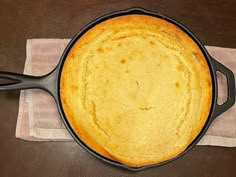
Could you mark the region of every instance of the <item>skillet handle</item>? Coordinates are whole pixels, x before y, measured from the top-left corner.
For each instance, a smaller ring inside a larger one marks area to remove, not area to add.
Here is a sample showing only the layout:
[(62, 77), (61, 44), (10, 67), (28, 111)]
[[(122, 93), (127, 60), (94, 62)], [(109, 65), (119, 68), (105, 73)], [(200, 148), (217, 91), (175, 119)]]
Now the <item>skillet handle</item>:
[(34, 76), (22, 74), (15, 73), (9, 72), (0, 72), (0, 79), (3, 79), (15, 81), (12, 83), (8, 83), (0, 84), (0, 91), (16, 90), (27, 89), (36, 89), (34, 88), (42, 89), (48, 92), (52, 95), (55, 96), (57, 88), (57, 79), (58, 74), (57, 69), (54, 69), (53, 71), (46, 75), (42, 76)]
[[(216, 102), (215, 107), (213, 111), (213, 118), (215, 118), (233, 106), (235, 102), (235, 80), (233, 72), (222, 64), (211, 57), (211, 59), (213, 63), (215, 69), (214, 71), (216, 76), (216, 71), (218, 71), (225, 75), (227, 79), (227, 88), (228, 94), (226, 102), (220, 105)], [(218, 89), (216, 89), (216, 98), (218, 98)], [(216, 79), (216, 83), (217, 85), (217, 81)]]

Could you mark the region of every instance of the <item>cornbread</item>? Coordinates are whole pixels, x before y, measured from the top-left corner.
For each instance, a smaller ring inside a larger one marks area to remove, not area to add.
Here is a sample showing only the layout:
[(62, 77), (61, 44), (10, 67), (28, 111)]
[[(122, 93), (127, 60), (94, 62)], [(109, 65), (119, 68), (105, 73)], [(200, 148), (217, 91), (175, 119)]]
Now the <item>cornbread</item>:
[(135, 14), (120, 16), (103, 21), (84, 33), (74, 45), (67, 56), (62, 71), (60, 81), (60, 97), (64, 112), (71, 126), (80, 139), (93, 150), (106, 157), (132, 167), (138, 167), (164, 161), (174, 157), (185, 150), (188, 145), (192, 142), (202, 129), (207, 119), (211, 107), (212, 95), (212, 84), (211, 77), (207, 63), (200, 49), (188, 35), (176, 26), (164, 20), (152, 16)]

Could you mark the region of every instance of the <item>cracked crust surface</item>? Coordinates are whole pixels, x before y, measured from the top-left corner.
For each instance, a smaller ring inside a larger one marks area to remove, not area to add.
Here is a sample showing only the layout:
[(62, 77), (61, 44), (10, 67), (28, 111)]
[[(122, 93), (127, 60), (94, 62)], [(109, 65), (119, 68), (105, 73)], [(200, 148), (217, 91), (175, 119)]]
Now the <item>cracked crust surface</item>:
[(75, 44), (67, 56), (61, 75), (60, 86), (60, 93), (63, 109), (70, 124), (82, 141), (95, 151), (100, 154), (129, 166), (137, 167), (164, 161), (176, 156), (188, 146), (198, 134), (204, 125), (210, 111), (212, 96), (212, 82), (208, 66), (200, 49), (181, 29), (161, 19), (145, 15), (126, 15), (107, 20), (97, 25), (85, 33)]

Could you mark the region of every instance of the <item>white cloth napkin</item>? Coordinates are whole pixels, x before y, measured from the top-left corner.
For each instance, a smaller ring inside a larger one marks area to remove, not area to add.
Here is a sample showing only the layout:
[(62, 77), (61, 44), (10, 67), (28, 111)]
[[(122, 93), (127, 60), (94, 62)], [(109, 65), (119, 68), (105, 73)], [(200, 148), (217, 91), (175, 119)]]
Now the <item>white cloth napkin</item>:
[[(72, 141), (72, 138), (65, 128), (61, 120), (55, 103), (52, 97), (44, 91), (40, 90), (26, 90), (21, 92), (20, 96), (19, 111), (16, 128), (16, 137), (22, 139), (30, 141)], [(26, 51), (27, 55), (24, 72), (25, 74), (34, 75), (42, 75), (51, 71), (57, 64), (63, 51), (70, 40), (68, 39), (29, 39), (27, 42), (27, 46)], [(199, 145), (209, 145), (231, 147), (236, 147), (236, 104), (230, 109), (214, 120), (206, 134), (198, 144)], [(233, 71), (236, 76), (236, 49), (207, 46), (206, 48), (213, 57)], [(223, 87), (226, 85), (226, 81), (222, 74), (218, 74), (219, 90), (219, 102), (223, 102), (227, 95), (227, 88)]]

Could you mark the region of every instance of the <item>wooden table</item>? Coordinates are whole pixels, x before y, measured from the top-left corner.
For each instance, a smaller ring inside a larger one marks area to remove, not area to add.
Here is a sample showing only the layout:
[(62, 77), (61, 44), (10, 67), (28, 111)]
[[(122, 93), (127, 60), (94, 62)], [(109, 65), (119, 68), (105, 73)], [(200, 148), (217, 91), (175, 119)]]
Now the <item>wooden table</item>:
[[(92, 0), (88, 1), (76, 0), (36, 0), (32, 1), (24, 0), (17, 1), (9, 0), (0, 0), (0, 70), (10, 71), (22, 73), (25, 61), (26, 39), (31, 38), (72, 38), (82, 27), (93, 19), (105, 13), (134, 6), (138, 6), (165, 14), (185, 24), (190, 30), (194, 32), (205, 45), (212, 45), (226, 47), (236, 47), (236, 0), (223, 1), (217, 0), (212, 1), (200, 0), (183, 0), (179, 1), (171, 0), (159, 1), (153, 0), (148, 1), (140, 0), (130, 1), (126, 0), (120, 1)], [(73, 142), (48, 142), (42, 143), (28, 142), (21, 140), (15, 138), (15, 129), (18, 110), (19, 91), (8, 92), (0, 93), (0, 172), (0, 177), (13, 177), (17, 176), (28, 177), (36, 176), (63, 177), (67, 177), (93, 176), (100, 177), (115, 177), (122, 176), (127, 177), (134, 176), (183, 177), (187, 176), (206, 177), (236, 177), (236, 148), (224, 148), (218, 147), (198, 146), (193, 149), (183, 157), (174, 162), (159, 168), (155, 168), (136, 173), (132, 172), (109, 165), (93, 157), (83, 150), (80, 146)]]

